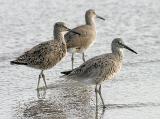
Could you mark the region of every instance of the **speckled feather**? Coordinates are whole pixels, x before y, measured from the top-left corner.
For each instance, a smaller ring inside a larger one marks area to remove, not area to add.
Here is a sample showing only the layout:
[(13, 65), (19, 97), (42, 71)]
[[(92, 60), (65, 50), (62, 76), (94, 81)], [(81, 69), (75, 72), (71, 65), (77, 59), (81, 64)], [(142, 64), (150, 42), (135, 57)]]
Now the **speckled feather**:
[(94, 84), (97, 83), (101, 83), (102, 81), (111, 79), (118, 73), (121, 68), (122, 63), (122, 59), (121, 61), (120, 59), (118, 63), (117, 60), (116, 55), (109, 53), (110, 54), (105, 54), (92, 58), (81, 65), (77, 68), (74, 69), (70, 74), (66, 76), (68, 79), (72, 79), (81, 81), (81, 82)]
[(40, 44), (34, 47), (30, 50), (24, 53), (22, 56), (18, 57), (16, 61), (19, 62), (26, 63), (27, 65), (28, 66), (33, 67), (39, 69), (48, 69), (52, 67), (56, 64), (65, 56), (66, 52), (66, 45), (61, 42), (58, 42), (60, 41), (55, 39), (53, 40), (47, 41)]
[[(39, 88), (40, 83), (40, 79), (43, 78), (43, 81), (45, 85), (45, 88), (47, 88), (47, 85), (43, 71), (51, 68), (57, 64), (57, 63), (61, 61), (64, 56), (66, 55), (67, 49), (66, 43), (64, 39), (64, 33), (70, 30), (71, 29), (67, 28), (64, 22), (57, 22), (56, 24), (55, 22), (53, 33), (54, 31), (54, 39), (49, 41), (43, 42), (33, 47), (33, 48), (26, 52), (15, 60), (14, 61), (10, 61), (10, 64), (25, 65), (33, 68), (40, 69), (41, 71), (38, 78), (37, 89)], [(77, 34), (79, 34), (78, 32)]]
[(68, 30), (68, 29), (63, 22), (57, 22), (54, 27), (54, 39), (49, 41), (43, 42), (33, 47), (33, 48), (26, 52), (15, 60), (10, 62), (12, 63), (10, 64), (28, 65), (26, 66), (32, 67), (38, 69), (44, 70), (52, 68), (55, 65), (59, 62), (60, 62), (62, 58), (66, 55), (67, 49), (66, 43), (64, 39), (64, 32)]
[(72, 70), (71, 71), (61, 72), (61, 73), (66, 75), (62, 76), (63, 77), (69, 79), (77, 80), (78, 81), (82, 82), (86, 84), (92, 84), (94, 85), (101, 84), (102, 81), (107, 80), (113, 79), (113, 78), (120, 70), (122, 65), (123, 57), (123, 48), (125, 48), (137, 54), (137, 52), (136, 52), (127, 46), (123, 43), (122, 39), (118, 38), (117, 38), (113, 40), (111, 45), (112, 53), (108, 53), (97, 56), (93, 58), (92, 58), (81, 65), (79, 67)]

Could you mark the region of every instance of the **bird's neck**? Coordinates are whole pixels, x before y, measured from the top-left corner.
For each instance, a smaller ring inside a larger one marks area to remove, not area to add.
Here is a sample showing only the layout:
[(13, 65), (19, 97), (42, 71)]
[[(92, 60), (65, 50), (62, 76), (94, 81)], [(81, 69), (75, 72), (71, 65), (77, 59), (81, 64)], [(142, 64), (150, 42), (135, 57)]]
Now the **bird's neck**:
[(85, 19), (87, 25), (92, 25), (90, 26), (96, 27), (95, 18), (93, 17), (86, 16)]
[(63, 32), (56, 30), (54, 32), (54, 39), (59, 40), (61, 42), (65, 43), (64, 36), (64, 34), (67, 32)]
[(113, 53), (116, 57), (117, 58), (120, 60), (123, 60), (123, 49), (121, 48), (115, 48), (113, 49), (112, 47), (112, 51)]

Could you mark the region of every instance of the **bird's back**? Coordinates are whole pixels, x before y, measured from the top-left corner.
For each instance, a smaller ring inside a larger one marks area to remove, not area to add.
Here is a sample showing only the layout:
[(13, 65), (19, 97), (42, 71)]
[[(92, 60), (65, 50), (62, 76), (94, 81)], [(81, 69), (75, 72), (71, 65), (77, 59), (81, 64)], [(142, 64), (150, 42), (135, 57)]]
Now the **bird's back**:
[(77, 32), (81, 34), (79, 35), (75, 34), (71, 32), (69, 32), (65, 35), (65, 39), (67, 44), (67, 49), (72, 48), (76, 48), (77, 50), (83, 48), (85, 50), (93, 43), (94, 43), (96, 36), (96, 32), (95, 27), (88, 25), (83, 25), (78, 27), (77, 27), (73, 29), (72, 30)]
[(81, 82), (94, 84), (96, 83), (100, 83), (104, 80), (108, 80), (111, 79), (117, 74), (121, 67), (122, 62), (117, 60), (117, 59), (114, 54), (110, 53), (109, 54), (105, 54), (98, 56), (95, 57), (87, 61), (81, 65), (77, 68), (73, 70), (70, 74), (68, 74), (67, 78), (81, 81)]
[(22, 63), (26, 63), (27, 65), (28, 66), (39, 69), (48, 69), (52, 67), (56, 64), (65, 56), (66, 52), (66, 45), (64, 44), (60, 44), (59, 41), (55, 40), (49, 40), (51, 41), (47, 41), (39, 44), (28, 51), (26, 52), (15, 60), (17, 62)]

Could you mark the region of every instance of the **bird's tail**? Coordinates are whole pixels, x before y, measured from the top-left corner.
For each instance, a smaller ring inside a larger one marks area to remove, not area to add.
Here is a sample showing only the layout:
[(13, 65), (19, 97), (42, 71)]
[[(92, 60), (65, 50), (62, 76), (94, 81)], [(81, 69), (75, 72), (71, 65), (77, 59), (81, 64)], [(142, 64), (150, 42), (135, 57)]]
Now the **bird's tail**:
[(67, 71), (60, 72), (62, 73), (60, 74), (68, 75), (73, 71), (71, 70)]
[(67, 71), (64, 71), (60, 73), (65, 75), (60, 76), (60, 78), (66, 78), (67, 80), (67, 75), (68, 75), (73, 71), (71, 70)]
[(15, 60), (14, 61), (10, 61), (10, 64), (13, 65), (15, 64), (20, 65), (27, 65), (27, 63), (21, 61)]

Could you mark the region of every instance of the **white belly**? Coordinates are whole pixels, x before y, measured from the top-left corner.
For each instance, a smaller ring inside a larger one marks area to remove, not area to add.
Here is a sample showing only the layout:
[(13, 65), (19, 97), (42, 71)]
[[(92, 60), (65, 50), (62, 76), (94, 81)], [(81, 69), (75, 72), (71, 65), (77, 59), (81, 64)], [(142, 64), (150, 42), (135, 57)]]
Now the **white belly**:
[(79, 48), (81, 49), (77, 48), (69, 48), (68, 47), (67, 52), (72, 53), (82, 53), (86, 51), (86, 49), (84, 48)]

